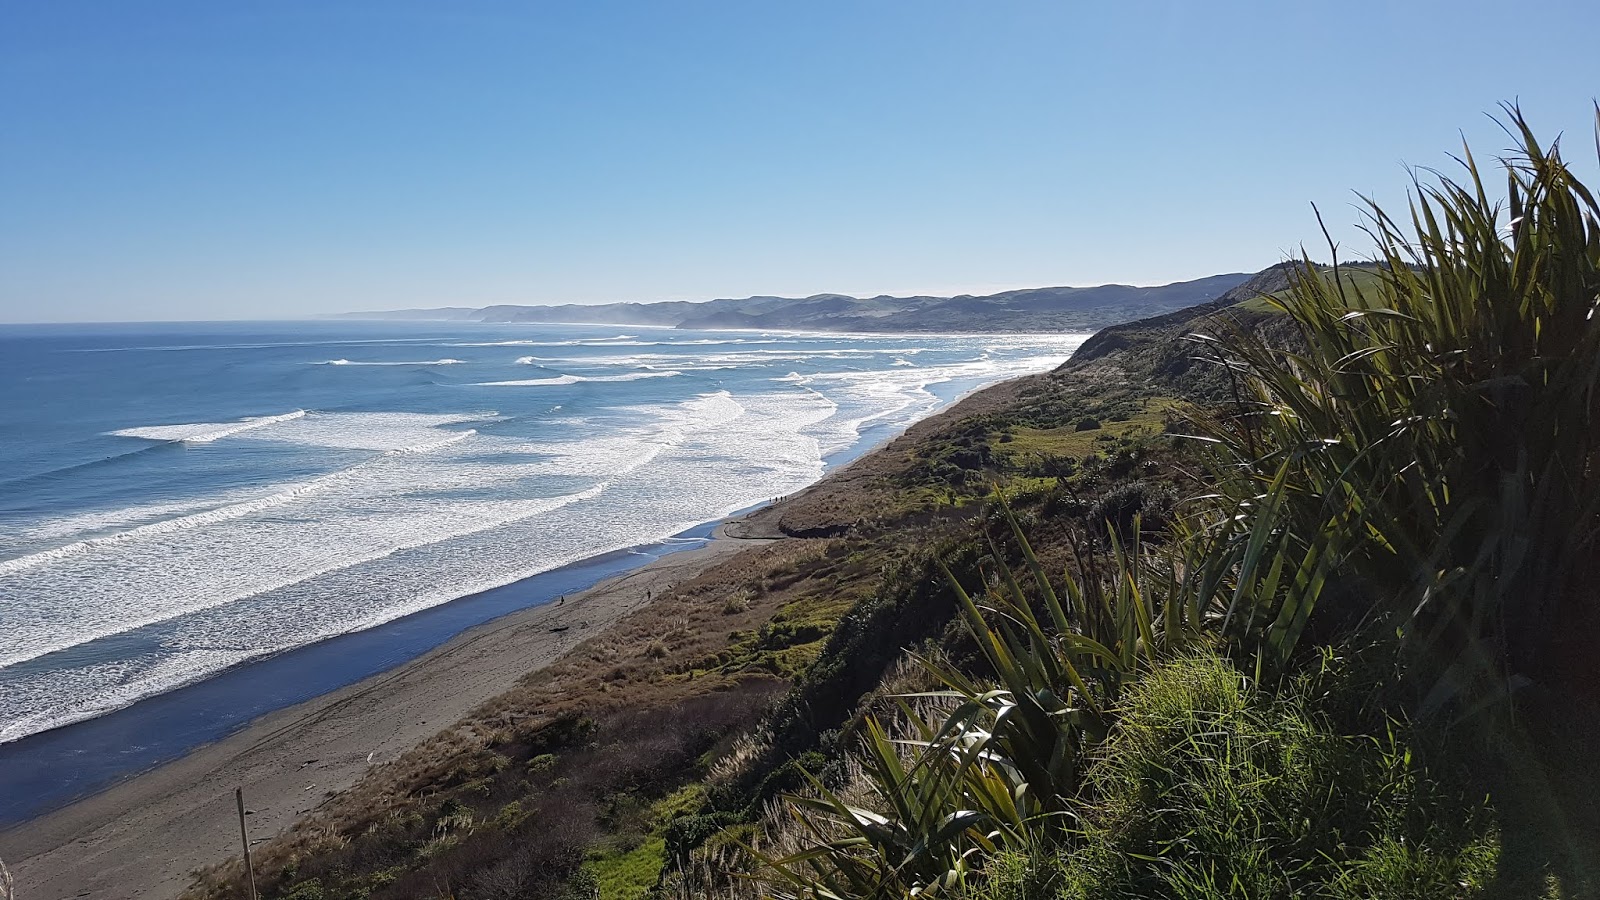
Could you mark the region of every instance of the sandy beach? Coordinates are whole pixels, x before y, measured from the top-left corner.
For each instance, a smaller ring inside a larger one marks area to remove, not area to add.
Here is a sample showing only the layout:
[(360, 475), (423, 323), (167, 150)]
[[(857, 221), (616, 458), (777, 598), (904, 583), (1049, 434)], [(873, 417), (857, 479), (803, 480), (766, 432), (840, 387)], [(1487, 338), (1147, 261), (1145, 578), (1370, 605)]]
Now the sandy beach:
[(237, 855), (240, 848), (234, 788), (243, 788), (252, 843), (271, 837), (334, 794), (349, 788), (368, 770), (394, 758), (514, 685), (524, 674), (541, 669), (675, 583), (687, 580), (732, 554), (763, 541), (729, 537), (721, 527), (707, 545), (667, 555), (556, 603), (525, 609), (468, 630), (433, 651), (385, 673), (265, 716), (233, 735), (89, 797), (0, 834), (0, 857), (10, 866), (22, 899), (174, 897), (189, 885), (191, 870)]

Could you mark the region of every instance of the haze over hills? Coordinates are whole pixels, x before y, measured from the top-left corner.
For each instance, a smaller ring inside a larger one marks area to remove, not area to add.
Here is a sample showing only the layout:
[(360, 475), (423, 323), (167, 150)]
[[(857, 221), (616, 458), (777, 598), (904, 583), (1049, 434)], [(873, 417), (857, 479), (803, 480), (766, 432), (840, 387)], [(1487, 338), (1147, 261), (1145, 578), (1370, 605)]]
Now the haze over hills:
[(1233, 273), (1151, 287), (1114, 284), (1091, 287), (1045, 287), (1008, 291), (989, 295), (927, 296), (858, 298), (841, 294), (819, 294), (801, 298), (765, 296), (692, 302), (614, 303), (591, 305), (498, 305), (475, 309), (457, 307), (343, 314), (344, 318), (470, 321), (501, 323), (581, 323), (664, 326), (695, 329), (795, 329), (825, 331), (891, 331), (898, 332), (1095, 330), (1113, 324), (1153, 316), (1215, 299), (1252, 277), (1247, 273)]

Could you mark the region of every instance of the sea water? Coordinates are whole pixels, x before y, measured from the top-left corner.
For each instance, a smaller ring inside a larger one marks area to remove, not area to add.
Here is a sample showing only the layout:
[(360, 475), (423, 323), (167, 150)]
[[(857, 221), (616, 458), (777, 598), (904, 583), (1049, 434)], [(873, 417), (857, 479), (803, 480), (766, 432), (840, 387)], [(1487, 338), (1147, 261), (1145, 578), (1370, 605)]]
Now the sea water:
[(365, 629), (582, 560), (654, 541), (802, 487), (866, 442), (904, 427), (967, 389), (1060, 364), (1084, 335), (844, 335), (693, 331), (645, 327), (329, 321), (325, 322), (0, 327), (0, 730), (0, 744), (104, 714), (255, 660)]

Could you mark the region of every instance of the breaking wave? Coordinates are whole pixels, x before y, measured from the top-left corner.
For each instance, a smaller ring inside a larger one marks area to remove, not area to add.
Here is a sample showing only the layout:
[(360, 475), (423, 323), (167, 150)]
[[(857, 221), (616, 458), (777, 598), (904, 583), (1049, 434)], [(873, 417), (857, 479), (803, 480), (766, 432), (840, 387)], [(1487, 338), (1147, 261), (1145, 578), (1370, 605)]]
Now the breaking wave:
[(302, 418), (307, 414), (305, 410), (300, 409), (277, 415), (247, 418), (235, 423), (207, 423), (129, 428), (110, 432), (112, 435), (167, 442), (208, 443), (240, 433)]
[(681, 370), (668, 370), (666, 371), (652, 371), (603, 376), (583, 376), (567, 374), (541, 379), (527, 379), (477, 383), (475, 386), (541, 386), (564, 385), (589, 382), (623, 382), (654, 378), (674, 377), (682, 374)]
[[(113, 534), (80, 540), (54, 548), (0, 561), (0, 578), (89, 550), (154, 536), (203, 527), (250, 515), (293, 502), (315, 492), (327, 490), (373, 463), (369, 461), (346, 469), (293, 485), (266, 496), (137, 526)], [(430, 443), (392, 449), (384, 452), (383, 457), (403, 456), (434, 451), (460, 442), (477, 433), (469, 429)], [(20, 661), (0, 654), (0, 667)]]
[(338, 358), (319, 363), (320, 365), (341, 366), (423, 366), (464, 364), (464, 360), (449, 358), (421, 361), (354, 361), (342, 358)]

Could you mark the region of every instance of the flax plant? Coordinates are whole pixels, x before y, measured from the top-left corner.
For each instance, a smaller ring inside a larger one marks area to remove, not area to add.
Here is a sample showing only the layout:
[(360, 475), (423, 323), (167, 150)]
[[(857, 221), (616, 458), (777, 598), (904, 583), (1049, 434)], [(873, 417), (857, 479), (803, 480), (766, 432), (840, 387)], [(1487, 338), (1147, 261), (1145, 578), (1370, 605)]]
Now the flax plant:
[(1404, 224), (1368, 201), (1368, 230), (1378, 246), (1374, 279), (1356, 280), (1336, 264), (1330, 272), (1305, 261), (1290, 291), (1270, 301), (1292, 322), (1295, 338), (1288, 346), (1239, 327), (1210, 338), (1245, 392), (1242, 412), (1211, 424), (1222, 467), (1221, 494), (1246, 514), (1266, 516), (1281, 533), (1307, 549), (1326, 543), (1377, 614), (1391, 618), (1405, 636), (1424, 689), (1423, 708), (1491, 703), (1528, 678), (1568, 673), (1577, 664), (1592, 670), (1592, 645), (1572, 646), (1561, 639), (1576, 631), (1594, 635), (1596, 559), (1600, 485), (1594, 468), (1600, 410), (1600, 207), (1553, 147), (1540, 144), (1516, 107), (1505, 108), (1517, 149), (1500, 163), (1506, 179), (1505, 198), (1493, 198), (1470, 149), (1459, 159), (1465, 177), (1421, 183)]
[[(884, 808), (875, 810), (852, 805), (813, 778), (811, 792), (789, 798), (790, 813), (813, 841), (806, 850), (777, 859), (761, 857), (774, 881), (796, 897), (867, 898), (945, 895), (964, 884), (975, 863), (1000, 850), (1035, 850), (1065, 841), (1076, 824), (1075, 806), (1091, 751), (1106, 737), (1123, 688), (1158, 659), (1205, 641), (1205, 611), (1196, 596), (1175, 588), (1175, 567), (1157, 565), (1136, 536), (1126, 548), (1113, 538), (1108, 564), (1090, 567), (1094, 577), (1064, 579), (1064, 594), (1056, 590), (1003, 497), (999, 507), (1022, 556), (1032, 597), (994, 541), (984, 589), (976, 599), (947, 571), (967, 626), (994, 677), (994, 684), (974, 679), (948, 665), (920, 660), (946, 690), (900, 696), (900, 714), (919, 733), (913, 738), (894, 740), (875, 717), (866, 722), (860, 760)], [(927, 722), (908, 701), (931, 700), (945, 712), (939, 721)]]

